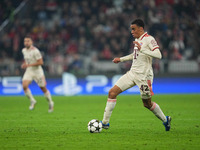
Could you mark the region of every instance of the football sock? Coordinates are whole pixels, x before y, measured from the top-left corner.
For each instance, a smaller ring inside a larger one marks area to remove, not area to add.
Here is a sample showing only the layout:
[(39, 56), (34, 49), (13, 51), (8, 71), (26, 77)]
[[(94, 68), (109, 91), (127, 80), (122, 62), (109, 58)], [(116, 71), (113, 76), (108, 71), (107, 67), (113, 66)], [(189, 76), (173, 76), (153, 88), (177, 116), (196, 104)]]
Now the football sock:
[(29, 89), (25, 91), (25, 94), (31, 102), (36, 102), (36, 101), (33, 96), (30, 90), (31, 89)]
[(104, 113), (104, 116), (102, 121), (104, 125), (105, 124), (109, 123), (110, 118), (113, 110), (116, 104), (116, 99), (112, 99), (108, 98), (106, 106)]
[(156, 116), (161, 120), (164, 122), (167, 122), (166, 116), (164, 114), (159, 106), (159, 105), (154, 102), (153, 101), (153, 105), (150, 109), (155, 115)]
[(48, 89), (46, 93), (44, 93), (45, 98), (47, 99), (49, 103), (53, 103), (50, 92), (49, 93)]

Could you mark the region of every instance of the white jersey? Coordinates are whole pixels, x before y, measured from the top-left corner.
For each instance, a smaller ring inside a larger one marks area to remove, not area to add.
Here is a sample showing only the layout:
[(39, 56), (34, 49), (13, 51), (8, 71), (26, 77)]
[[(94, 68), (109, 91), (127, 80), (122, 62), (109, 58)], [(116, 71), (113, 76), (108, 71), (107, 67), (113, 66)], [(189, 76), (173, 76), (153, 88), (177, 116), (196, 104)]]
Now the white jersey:
[[(32, 46), (28, 49), (27, 48), (23, 48), (22, 50), (22, 54), (23, 52), (24, 59), (27, 65), (28, 64), (32, 64), (38, 62), (36, 61), (42, 58), (42, 56), (40, 52), (36, 47)], [(26, 71), (29, 71), (40, 72), (42, 71), (43, 73), (43, 70), (41, 66), (42, 65), (37, 65), (39, 66), (35, 66), (27, 67)]]
[[(153, 77), (152, 61), (152, 57), (147, 55), (140, 52), (136, 46), (135, 45), (133, 53), (132, 66), (130, 70), (133, 74), (137, 74), (138, 75), (142, 78), (145, 79), (151, 77)], [(153, 51), (159, 47), (157, 43), (153, 37), (147, 34), (147, 32), (146, 32), (139, 38), (134, 40), (137, 41), (141, 45), (141, 49), (148, 49), (149, 51)]]
[[(30, 81), (35, 80), (35, 81), (40, 87), (44, 87), (46, 85), (46, 81), (43, 70), (41, 66), (42, 65), (37, 65), (39, 66), (35, 66), (27, 67), (22, 80), (28, 80)], [(32, 46), (29, 49), (25, 48), (22, 49), (22, 53), (23, 53), (26, 64), (32, 64), (38, 62), (36, 61), (42, 58), (42, 56), (40, 52), (36, 47)]]

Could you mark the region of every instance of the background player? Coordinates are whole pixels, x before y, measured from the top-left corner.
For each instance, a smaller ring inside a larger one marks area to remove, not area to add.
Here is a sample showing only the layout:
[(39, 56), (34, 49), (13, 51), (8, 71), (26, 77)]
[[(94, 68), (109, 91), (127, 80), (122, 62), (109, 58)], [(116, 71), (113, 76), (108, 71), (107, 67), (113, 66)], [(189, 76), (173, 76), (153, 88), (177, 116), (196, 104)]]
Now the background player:
[(116, 97), (122, 92), (136, 85), (140, 88), (140, 92), (141, 96), (144, 106), (154, 113), (159, 119), (163, 121), (163, 125), (165, 126), (166, 131), (170, 131), (170, 127), (171, 117), (169, 116), (165, 116), (161, 109), (160, 109), (159, 105), (154, 102), (151, 101), (151, 96), (153, 95), (152, 86), (153, 77), (152, 62), (152, 57), (161, 59), (161, 55), (158, 44), (157, 43), (153, 37), (147, 34), (147, 32), (144, 32), (144, 23), (141, 19), (137, 19), (131, 23), (131, 33), (135, 40), (133, 43), (135, 44), (134, 49), (132, 54), (119, 58), (114, 58), (113, 62), (115, 63), (124, 62), (122, 61), (132, 60), (132, 66), (130, 70), (118, 80), (114, 86), (110, 89), (106, 106), (103, 119), (102, 122), (104, 128), (107, 129), (109, 128), (109, 121), (113, 110), (116, 104)]
[(24, 44), (25, 48), (22, 49), (22, 52), (25, 60), (23, 64), (22, 63), (21, 68), (26, 69), (22, 80), (23, 88), (25, 95), (27, 96), (31, 103), (29, 107), (30, 110), (33, 110), (36, 103), (36, 101), (33, 96), (29, 88), (28, 87), (30, 83), (31, 83), (33, 79), (38, 85), (41, 89), (43, 91), (44, 95), (48, 101), (49, 105), (49, 112), (52, 112), (54, 107), (54, 103), (52, 100), (51, 95), (47, 88), (46, 87), (46, 82), (43, 70), (41, 66), (42, 64), (43, 66), (43, 60), (42, 56), (40, 52), (37, 48), (33, 46), (33, 42), (31, 38), (32, 37), (25, 37), (24, 40)]

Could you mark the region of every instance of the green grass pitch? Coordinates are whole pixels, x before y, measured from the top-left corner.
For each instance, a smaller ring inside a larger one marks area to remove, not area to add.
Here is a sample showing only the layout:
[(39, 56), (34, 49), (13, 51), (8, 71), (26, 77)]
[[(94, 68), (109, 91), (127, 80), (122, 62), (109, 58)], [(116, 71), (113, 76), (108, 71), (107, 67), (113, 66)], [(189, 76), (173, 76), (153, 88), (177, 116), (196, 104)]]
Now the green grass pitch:
[(128, 96), (122, 95), (118, 97), (117, 104), (113, 112), (110, 122), (110, 128), (99, 133), (90, 133), (87, 129), (87, 123), (92, 119), (102, 119), (103, 114), (106, 103), (107, 96), (76, 96), (72, 97), (56, 96), (53, 97), (55, 104), (55, 109), (53, 113), (48, 113), (48, 104), (43, 96), (39, 96), (35, 97), (38, 102), (34, 111), (28, 111), (29, 102), (24, 96), (6, 97), (0, 96), (0, 150), (18, 150), (25, 149), (29, 150), (33, 149), (42, 150), (58, 149), (79, 150), (97, 150), (108, 150), (112, 149), (117, 150), (140, 150), (144, 149), (153, 150), (200, 150), (200, 95), (154, 95), (153, 100), (159, 104), (165, 114), (172, 116), (172, 122), (171, 131), (166, 132), (161, 121), (154, 116), (152, 112), (144, 108), (139, 95), (130, 95)]

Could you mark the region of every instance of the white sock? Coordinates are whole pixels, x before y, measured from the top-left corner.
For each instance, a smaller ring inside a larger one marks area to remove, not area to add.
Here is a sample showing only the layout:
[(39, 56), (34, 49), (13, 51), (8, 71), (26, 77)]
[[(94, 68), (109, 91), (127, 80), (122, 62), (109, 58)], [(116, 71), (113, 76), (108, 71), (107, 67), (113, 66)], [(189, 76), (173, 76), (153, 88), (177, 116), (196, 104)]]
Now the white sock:
[(116, 99), (112, 99), (108, 98), (105, 110), (103, 120), (102, 119), (103, 124), (105, 124), (109, 123), (110, 118), (113, 110), (116, 104)]
[(167, 121), (166, 117), (159, 106), (159, 105), (154, 102), (153, 101), (153, 105), (150, 109), (155, 115), (156, 117), (157, 115), (157, 119), (158, 118), (164, 122), (168, 122)]
[(30, 101), (32, 102), (36, 102), (36, 101), (33, 96), (30, 90), (28, 89), (25, 93), (25, 94)]
[(46, 99), (47, 99), (49, 103), (53, 103), (51, 95), (49, 91), (47, 90), (46, 94), (45, 92), (44, 95)]

